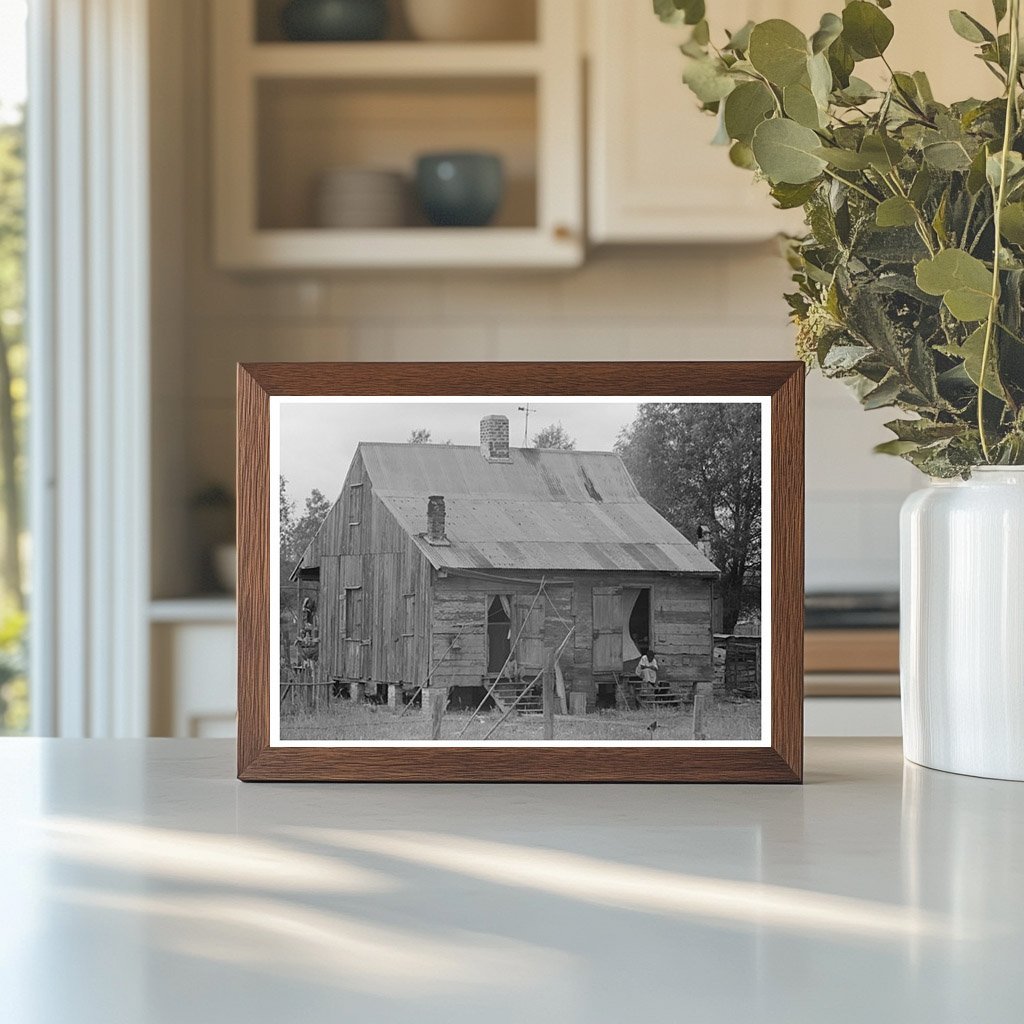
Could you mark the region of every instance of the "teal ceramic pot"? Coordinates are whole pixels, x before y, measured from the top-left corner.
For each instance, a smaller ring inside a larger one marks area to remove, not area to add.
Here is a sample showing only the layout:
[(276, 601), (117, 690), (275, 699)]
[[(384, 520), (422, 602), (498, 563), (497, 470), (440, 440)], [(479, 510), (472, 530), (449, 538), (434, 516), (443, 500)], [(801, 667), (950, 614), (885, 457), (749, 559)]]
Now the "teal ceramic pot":
[(294, 41), (366, 41), (381, 39), (386, 32), (388, 17), (387, 0), (291, 0), (282, 11), (281, 17), (282, 29), (287, 39)]
[(416, 185), (419, 200), (430, 223), (436, 226), (467, 227), (485, 226), (495, 217), (504, 196), (504, 172), (501, 158), (493, 154), (477, 152), (449, 152), (423, 155), (417, 162)]

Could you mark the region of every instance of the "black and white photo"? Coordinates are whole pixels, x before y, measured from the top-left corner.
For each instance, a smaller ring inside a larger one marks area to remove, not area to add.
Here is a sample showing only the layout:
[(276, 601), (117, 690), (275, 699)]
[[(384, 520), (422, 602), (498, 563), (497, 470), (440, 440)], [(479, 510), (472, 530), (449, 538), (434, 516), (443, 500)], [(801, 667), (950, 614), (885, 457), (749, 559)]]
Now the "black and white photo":
[(271, 479), (278, 490), (271, 507), (272, 603), (271, 739), (277, 745), (766, 745), (770, 736), (767, 564), (769, 403), (761, 398), (409, 397), (387, 399), (347, 397), (275, 397), (271, 403)]

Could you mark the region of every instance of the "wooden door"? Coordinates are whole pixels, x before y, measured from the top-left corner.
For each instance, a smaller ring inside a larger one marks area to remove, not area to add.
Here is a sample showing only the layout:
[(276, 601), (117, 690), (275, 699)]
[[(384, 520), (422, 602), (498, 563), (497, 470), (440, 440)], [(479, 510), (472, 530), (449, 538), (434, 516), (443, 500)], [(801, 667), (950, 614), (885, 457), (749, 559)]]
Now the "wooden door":
[(592, 666), (594, 672), (622, 672), (622, 634), (623, 630), (622, 593), (621, 587), (593, 587), (593, 643)]
[(399, 676), (401, 681), (409, 683), (415, 682), (414, 677), (416, 673), (416, 631), (415, 627), (416, 619), (416, 594), (405, 594), (403, 598), (403, 621), (401, 641), (401, 652)]
[(543, 596), (535, 600), (536, 594), (517, 595), (516, 602), (515, 628), (519, 635), (516, 651), (516, 658), (521, 676), (532, 678), (542, 670), (545, 658), (544, 639), (545, 602)]

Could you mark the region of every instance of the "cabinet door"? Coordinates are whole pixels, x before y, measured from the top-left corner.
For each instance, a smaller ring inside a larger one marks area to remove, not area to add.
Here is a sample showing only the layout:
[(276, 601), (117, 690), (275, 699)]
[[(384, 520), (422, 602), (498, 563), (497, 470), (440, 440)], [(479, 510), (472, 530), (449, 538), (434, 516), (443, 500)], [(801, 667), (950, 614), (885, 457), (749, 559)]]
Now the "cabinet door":
[[(730, 164), (727, 148), (709, 144), (716, 131), (716, 120), (700, 112), (694, 98), (681, 81), (684, 60), (678, 48), (690, 29), (660, 23), (646, 0), (590, 0), (589, 225), (592, 242), (707, 242), (767, 238), (779, 232), (799, 230), (802, 220), (798, 212), (775, 211), (765, 183), (755, 183), (750, 173)], [(707, 4), (713, 32), (718, 39), (724, 28), (737, 29), (749, 19), (789, 17), (807, 32), (827, 5), (818, 0), (736, 0)]]
[[(729, 162), (726, 148), (709, 145), (717, 127), (713, 119), (700, 113), (690, 92), (680, 83), (684, 62), (677, 48), (689, 28), (660, 24), (647, 0), (589, 0), (590, 82), (589, 204), (590, 235), (593, 242), (694, 242), (767, 238), (781, 231), (799, 231), (803, 221), (798, 211), (777, 212), (768, 198), (766, 186)], [(947, 6), (924, 0), (901, 0), (885, 12), (895, 23), (896, 34), (887, 56), (896, 69), (927, 71), (937, 98), (946, 103), (973, 95), (984, 98), (998, 94), (998, 82), (974, 57), (974, 47), (955, 35), (948, 21)], [(786, 18), (810, 35), (825, 10), (839, 11), (843, 4), (814, 0), (709, 0), (708, 11), (714, 37), (719, 39), (724, 28), (736, 29), (749, 19)], [(990, 26), (993, 19), (990, 0), (965, 0), (957, 5)], [(888, 75), (880, 60), (859, 64), (858, 74), (878, 85)]]

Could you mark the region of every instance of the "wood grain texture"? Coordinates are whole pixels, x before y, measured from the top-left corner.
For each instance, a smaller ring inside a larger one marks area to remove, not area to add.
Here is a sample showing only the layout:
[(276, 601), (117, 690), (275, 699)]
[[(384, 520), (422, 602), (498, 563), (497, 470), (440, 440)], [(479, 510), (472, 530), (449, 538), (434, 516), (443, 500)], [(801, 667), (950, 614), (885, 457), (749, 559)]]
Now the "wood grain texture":
[[(797, 362), (761, 362), (525, 363), (357, 363), (244, 364), (238, 368), (239, 717), (238, 728), (238, 777), (244, 781), (687, 782), (798, 782), (802, 780), (803, 512), (803, 365)], [(269, 553), (269, 395), (323, 396), (344, 395), (576, 395), (771, 396), (772, 415), (771, 457), (772, 467), (772, 734), (770, 747), (623, 747), (619, 748), (497, 747), (307, 748), (270, 746)]]
[(805, 633), (805, 673), (884, 673), (897, 674), (899, 670), (899, 631), (895, 629), (810, 629)]

